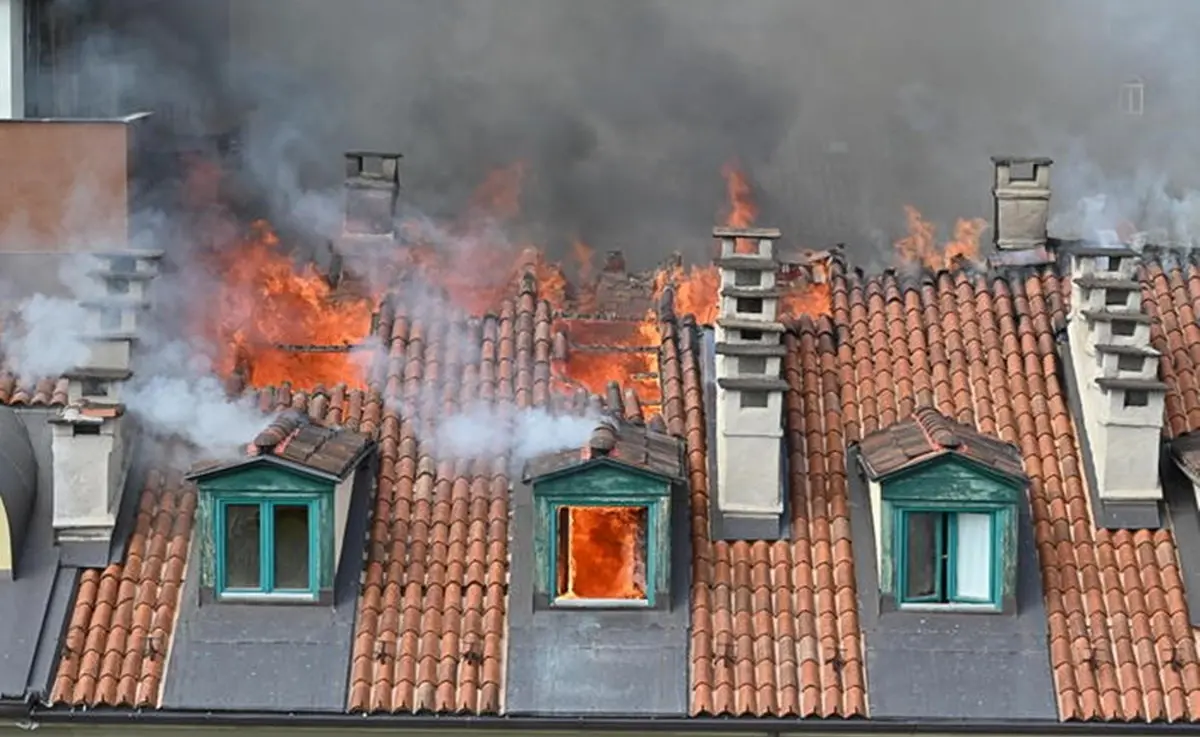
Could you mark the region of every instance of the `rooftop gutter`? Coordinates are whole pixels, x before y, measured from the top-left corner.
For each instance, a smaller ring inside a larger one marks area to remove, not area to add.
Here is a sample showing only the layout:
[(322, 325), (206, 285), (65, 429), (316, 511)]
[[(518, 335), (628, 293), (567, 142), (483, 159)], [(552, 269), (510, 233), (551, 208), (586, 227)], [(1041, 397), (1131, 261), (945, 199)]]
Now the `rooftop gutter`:
[(245, 711), (74, 709), (18, 705), (12, 712), (0, 701), (0, 716), (9, 719), (26, 718), (35, 725), (190, 727), (248, 727), (416, 730), (477, 730), (529, 732), (703, 733), (772, 735), (843, 734), (1089, 735), (1093, 734), (1150, 735), (1173, 733), (1196, 735), (1197, 727), (1192, 723), (1067, 722), (1038, 720), (970, 721), (927, 719), (799, 719), (765, 718), (566, 716), (549, 717), (527, 716), (450, 716), (391, 714), (312, 713)]

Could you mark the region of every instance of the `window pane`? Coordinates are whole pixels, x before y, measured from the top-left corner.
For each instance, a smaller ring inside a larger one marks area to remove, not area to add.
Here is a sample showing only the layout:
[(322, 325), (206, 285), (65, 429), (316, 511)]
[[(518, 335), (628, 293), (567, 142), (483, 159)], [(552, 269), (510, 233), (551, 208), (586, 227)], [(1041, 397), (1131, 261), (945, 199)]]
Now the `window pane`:
[(309, 505), (273, 505), (274, 529), (274, 589), (308, 590), (310, 586), (309, 549)]
[(907, 566), (903, 599), (908, 600), (930, 599), (938, 594), (939, 566), (939, 541), (941, 513), (905, 513), (906, 527), (906, 560)]
[(956, 598), (970, 600), (991, 601), (991, 572), (992, 568), (991, 531), (991, 514), (959, 513), (957, 517), (956, 559), (955, 564)]
[(261, 527), (260, 508), (258, 504), (250, 505), (233, 504), (224, 506), (225, 520), (225, 587), (236, 589), (259, 589), (261, 585), (260, 550), (260, 531)]

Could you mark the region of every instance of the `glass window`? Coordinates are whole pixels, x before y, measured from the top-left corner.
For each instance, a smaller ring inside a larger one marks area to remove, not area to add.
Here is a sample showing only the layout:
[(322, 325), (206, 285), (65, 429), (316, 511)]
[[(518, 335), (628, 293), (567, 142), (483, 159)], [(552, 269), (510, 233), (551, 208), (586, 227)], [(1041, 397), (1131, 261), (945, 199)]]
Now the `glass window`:
[(261, 572), (261, 529), (260, 504), (230, 504), (225, 506), (225, 589), (260, 589), (262, 585)]
[(317, 586), (314, 568), (314, 526), (316, 522), (316, 500), (249, 501), (235, 500), (218, 502), (216, 550), (219, 562), (217, 580), (218, 595), (315, 594)]
[(994, 604), (996, 599), (994, 534), (995, 512), (901, 511), (898, 539), (898, 587), (901, 603), (922, 604)]

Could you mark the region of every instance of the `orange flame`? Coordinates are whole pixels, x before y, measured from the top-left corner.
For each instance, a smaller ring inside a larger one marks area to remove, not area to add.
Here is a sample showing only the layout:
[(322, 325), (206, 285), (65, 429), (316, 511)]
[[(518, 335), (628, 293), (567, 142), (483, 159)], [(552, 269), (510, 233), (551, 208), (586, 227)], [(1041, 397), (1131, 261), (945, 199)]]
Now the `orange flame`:
[(564, 511), (566, 546), (565, 565), (559, 571), (559, 599), (641, 599), (646, 597), (646, 571), (643, 551), (646, 520), (646, 509), (638, 507), (567, 507)]
[(203, 302), (204, 311), (198, 317), (217, 352), (216, 369), (226, 377), (238, 371), (250, 386), (268, 386), (290, 381), (294, 388), (309, 390), (319, 385), (331, 386), (343, 382), (361, 388), (364, 383), (362, 360), (348, 351), (291, 351), (281, 346), (293, 345), (347, 347), (364, 339), (370, 330), (372, 305), (369, 299), (358, 297), (335, 300), (328, 282), (310, 264), (299, 268), (280, 250), (278, 238), (266, 221), (255, 222), (246, 240), (236, 249), (228, 249), (218, 265), (224, 281)]
[[(758, 214), (758, 206), (753, 202), (751, 187), (747, 178), (735, 162), (731, 162), (722, 167), (722, 175), (725, 179), (728, 201), (728, 212), (724, 223), (729, 226), (743, 228), (752, 226)], [(735, 243), (735, 253), (754, 253), (757, 245), (751, 240), (738, 238)]]
[(939, 246), (935, 240), (936, 227), (924, 218), (920, 211), (910, 205), (904, 205), (908, 234), (894, 243), (897, 256), (902, 263), (916, 263), (933, 270), (950, 269), (959, 261), (976, 262), (980, 260), (980, 237), (988, 226), (983, 218), (957, 219), (952, 239)]

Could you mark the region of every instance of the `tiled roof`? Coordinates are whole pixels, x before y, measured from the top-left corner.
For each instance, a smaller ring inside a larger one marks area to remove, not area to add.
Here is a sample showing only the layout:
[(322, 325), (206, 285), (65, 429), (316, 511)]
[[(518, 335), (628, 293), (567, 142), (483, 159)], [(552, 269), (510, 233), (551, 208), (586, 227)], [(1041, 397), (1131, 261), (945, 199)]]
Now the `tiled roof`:
[(66, 378), (32, 380), (14, 375), (11, 371), (0, 369), (0, 404), (19, 406), (64, 406), (67, 400), (68, 382)]
[(82, 572), (73, 609), (60, 653), (60, 662), (49, 701), (84, 706), (102, 705), (136, 707), (157, 705), (183, 577), (196, 501), (194, 490), (176, 475), (151, 472), (141, 496), (135, 529), (129, 542), (124, 562)]
[[(1094, 720), (1200, 719), (1200, 665), (1186, 609), (1175, 545), (1170, 530), (1098, 530), (1091, 519), (1078, 438), (1060, 381), (1055, 330), (1064, 324), (1068, 284), (1048, 268), (1014, 273), (1007, 278), (943, 274), (917, 283), (902, 284), (893, 273), (869, 279), (853, 274), (833, 280), (833, 324), (802, 325), (800, 341), (818, 347), (819, 362), (828, 375), (838, 377), (823, 394), (827, 421), (841, 417), (847, 441), (895, 422), (926, 403), (985, 434), (1018, 444), (1030, 479), (1029, 498), (1044, 587), (1052, 665), (1061, 719)], [(811, 412), (805, 423), (821, 418)]]
[(361, 456), (370, 441), (369, 436), (340, 428), (328, 427), (314, 423), (307, 413), (293, 409), (281, 413), (254, 440), (249, 449), (251, 455), (272, 455), (312, 469), (338, 477), (344, 476)]
[(389, 352), (384, 379), (385, 414), (381, 425), (379, 481), (369, 539), (352, 657), (348, 709), (354, 712), (498, 713), (501, 709), (508, 566), (508, 458), (499, 456), (460, 460), (438, 459), (434, 454), (432, 424), (436, 418), (479, 401), (506, 401), (523, 408), (547, 405), (549, 398), (550, 360), (550, 307), (525, 288), (515, 301), (506, 301), (499, 315), (463, 322), (444, 314), (416, 320), (383, 312), (378, 323)]
[[(846, 446), (928, 407), (976, 431), (1020, 448), (1045, 594), (1051, 658), (1060, 716), (1068, 720), (1200, 720), (1200, 662), (1186, 608), (1175, 544), (1170, 530), (1105, 530), (1092, 523), (1079, 441), (1060, 380), (1056, 338), (1065, 318), (1069, 284), (1049, 268), (1028, 268), (998, 276), (953, 272), (905, 282), (893, 272), (870, 278), (845, 270), (835, 258), (829, 277), (833, 315), (794, 322), (787, 333), (785, 426), (790, 472), (790, 541), (729, 542), (710, 539), (708, 469), (699, 330), (691, 318), (662, 317), (659, 363), (666, 428), (686, 440), (686, 470), (692, 504), (691, 711), (693, 715), (866, 717), (868, 699), (855, 587), (846, 472)], [(429, 431), (434, 418), (478, 400), (504, 399), (522, 407), (550, 405), (550, 307), (526, 289), (496, 316), (463, 321), (444, 315), (403, 317), (385, 308), (377, 323), (388, 352), (371, 381), (381, 392), (263, 393), (264, 408), (293, 407), (379, 437), (380, 469), (363, 573), (347, 707), (356, 712), (484, 714), (501, 712), (508, 561), (508, 458), (436, 458)], [(124, 564), (84, 573), (51, 700), (74, 705), (157, 705), (164, 661), (148, 633), (169, 634), (191, 527), (194, 493), (157, 476), (142, 497), (137, 529)], [(1200, 274), (1194, 264), (1151, 260), (1144, 269), (1144, 290), (1167, 391), (1167, 435), (1200, 429), (1200, 334), (1193, 307), (1200, 299)]]
[(859, 446), (862, 460), (873, 478), (886, 476), (946, 454), (959, 455), (1005, 475), (1024, 478), (1020, 451), (1015, 446), (987, 436), (942, 414), (931, 406), (920, 406), (907, 418), (864, 437)]
[(1153, 347), (1161, 352), (1160, 373), (1169, 388), (1165, 397), (1166, 419), (1164, 433), (1171, 438), (1200, 429), (1200, 325), (1197, 321), (1197, 307), (1200, 303), (1200, 270), (1194, 255), (1168, 253), (1158, 258), (1145, 258), (1142, 270), (1143, 302), (1146, 312), (1154, 319), (1151, 330)]
[(806, 323), (799, 335), (787, 336), (785, 426), (791, 473), (790, 504), (793, 540), (772, 542), (715, 541), (710, 538), (706, 430), (698, 339), (694, 322), (685, 317), (665, 348), (664, 393), (669, 423), (678, 411), (685, 421), (692, 506), (693, 579), (692, 596), (692, 715), (781, 716), (866, 716), (867, 700), (851, 547), (842, 419), (837, 409), (839, 398), (838, 374), (828, 321), (818, 330)]
[[(135, 528), (123, 562), (83, 571), (62, 647), (58, 667), (49, 701), (53, 704), (89, 706), (158, 707), (188, 553), (196, 504), (195, 489), (176, 473), (151, 472), (140, 498)], [(311, 395), (286, 389), (258, 391), (259, 405), (264, 410), (303, 410), (330, 424), (339, 424), (371, 434), (378, 424), (379, 399), (340, 387), (329, 392)]]
[(624, 421), (602, 422), (593, 433), (589, 448), (567, 450), (545, 454), (529, 461), (524, 468), (524, 479), (530, 480), (591, 462), (599, 454), (618, 463), (672, 479), (681, 479), (684, 475), (681, 443), (679, 438), (666, 434), (664, 426), (659, 430)]

